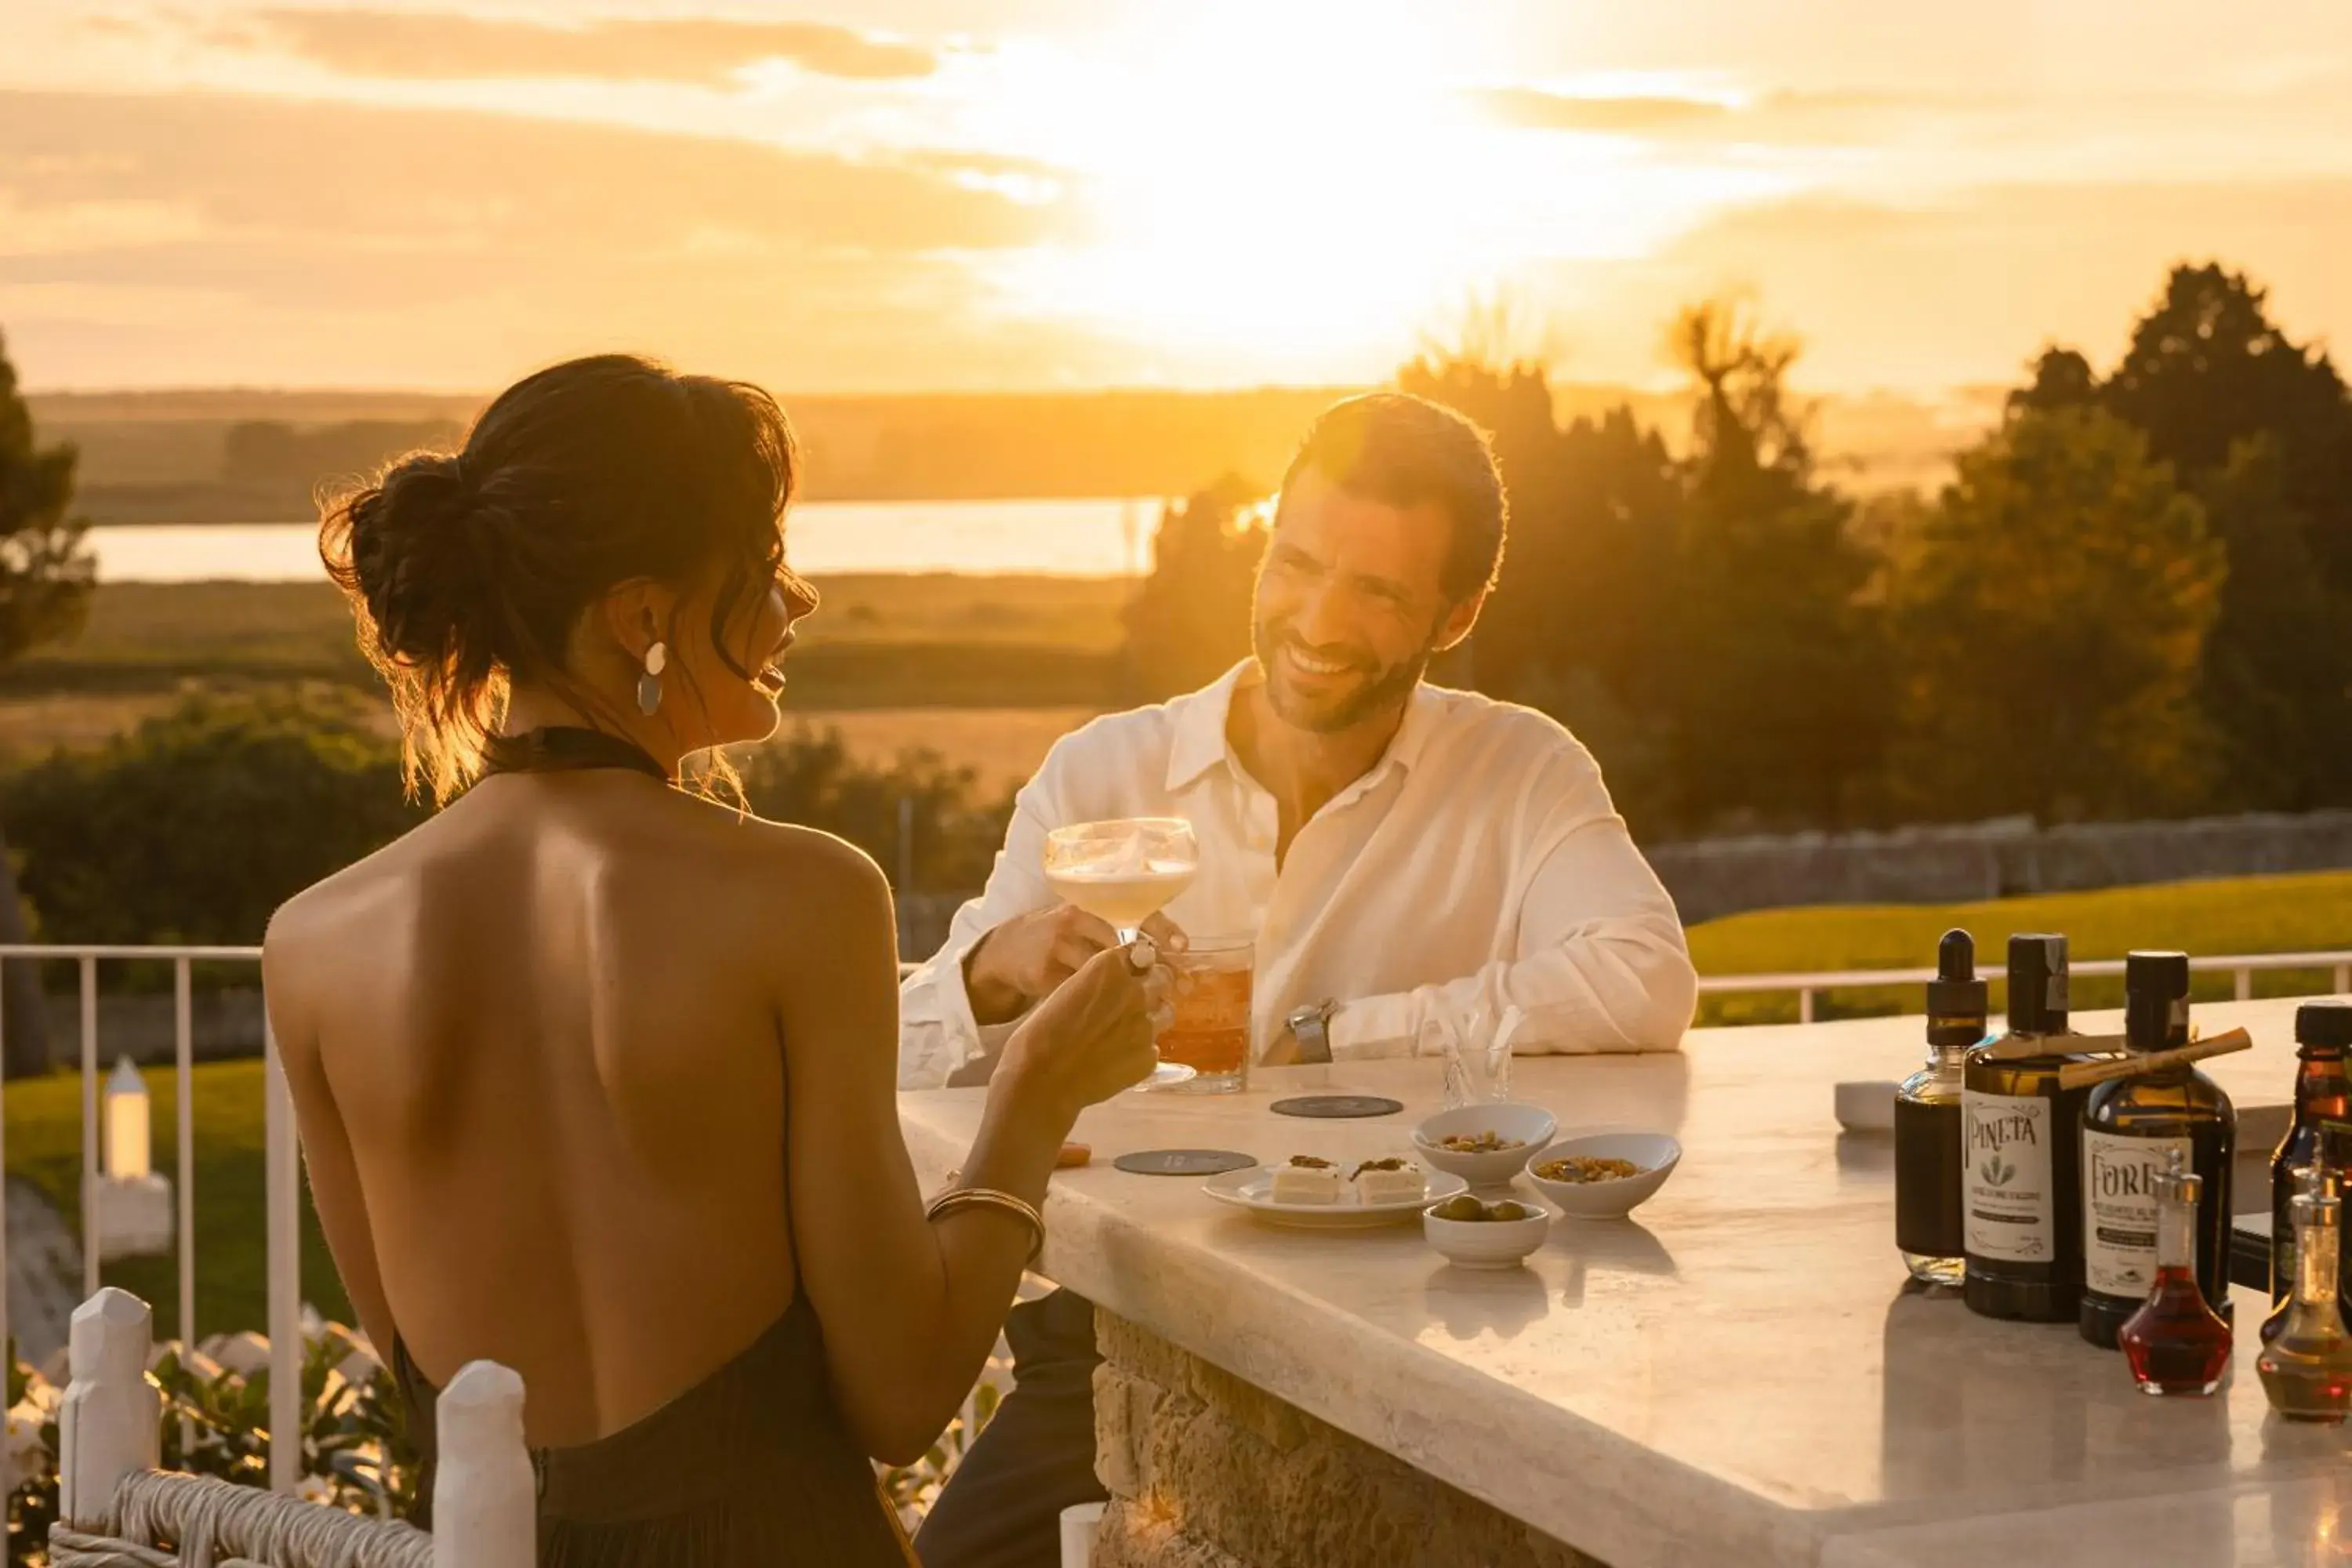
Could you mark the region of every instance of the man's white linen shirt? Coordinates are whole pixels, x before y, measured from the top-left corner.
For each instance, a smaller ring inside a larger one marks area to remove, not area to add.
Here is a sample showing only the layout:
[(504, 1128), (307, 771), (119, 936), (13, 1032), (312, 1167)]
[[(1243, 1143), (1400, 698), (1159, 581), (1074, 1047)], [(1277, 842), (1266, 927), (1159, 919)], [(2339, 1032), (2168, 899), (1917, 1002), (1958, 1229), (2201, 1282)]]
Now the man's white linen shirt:
[(1100, 717), (1059, 741), (1023, 790), (984, 892), (958, 910), (944, 947), (903, 984), (899, 1088), (938, 1088), (966, 1063), (997, 1049), (1013, 1025), (977, 1025), (965, 984), (963, 960), (984, 932), (1010, 919), (1058, 903), (1041, 868), (1046, 833), (1062, 825), (1124, 816), (1181, 816), (1192, 822), (1200, 849), (1199, 875), (1164, 912), (1194, 939), (1250, 935), (1256, 942), (1252, 1048), (1262, 1051), (1297, 1006), (1328, 998), (1340, 1004), (1328, 1028), (1334, 1060), (1412, 1055), (1433, 1014), (1465, 1038), (1515, 1004), (1525, 1015), (1514, 1049), (1532, 1054), (1674, 1050), (1693, 1016), (1696, 983), (1675, 907), (1616, 815), (1596, 763), (1580, 743), (1545, 714), (1467, 692), (1421, 685), (1383, 758), (1299, 827), (1277, 871), (1276, 800), (1241, 767), (1226, 736), (1234, 692), (1260, 677), (1247, 660), (1209, 687), (1160, 705)]

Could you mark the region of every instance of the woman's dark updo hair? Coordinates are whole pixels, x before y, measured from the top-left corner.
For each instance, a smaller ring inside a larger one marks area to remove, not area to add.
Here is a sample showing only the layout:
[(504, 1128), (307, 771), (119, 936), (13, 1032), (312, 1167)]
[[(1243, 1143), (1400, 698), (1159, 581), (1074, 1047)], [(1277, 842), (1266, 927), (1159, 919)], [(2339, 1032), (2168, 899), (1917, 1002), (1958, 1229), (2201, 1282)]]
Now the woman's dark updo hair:
[(782, 516), (794, 490), (799, 449), (785, 415), (768, 393), (750, 384), (682, 374), (632, 355), (603, 355), (560, 363), (514, 384), (478, 418), (457, 455), (415, 452), (391, 464), (373, 484), (337, 500), (325, 512), (320, 545), (329, 574), (354, 603), (361, 648), (388, 682), (403, 731), (407, 784), (444, 801), (475, 778), (514, 680), (550, 684), (577, 703), (589, 699), (566, 674), (567, 643), (582, 612), (619, 584), (643, 577), (688, 590), (717, 576), (709, 637), (728, 666), (747, 679), (723, 633), (735, 616), (784, 574)]

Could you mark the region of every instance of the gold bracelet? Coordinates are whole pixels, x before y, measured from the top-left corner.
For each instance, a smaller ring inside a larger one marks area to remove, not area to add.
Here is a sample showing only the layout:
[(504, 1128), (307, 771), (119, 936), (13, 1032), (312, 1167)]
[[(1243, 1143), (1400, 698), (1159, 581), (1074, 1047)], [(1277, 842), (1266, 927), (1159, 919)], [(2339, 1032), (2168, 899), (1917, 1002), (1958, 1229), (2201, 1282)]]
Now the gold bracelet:
[(1038, 1209), (1015, 1195), (990, 1187), (954, 1188), (933, 1199), (926, 1208), (926, 1221), (934, 1221), (964, 1207), (986, 1207), (997, 1209), (1023, 1219), (1030, 1228), (1034, 1241), (1024, 1262), (1034, 1264), (1042, 1252), (1045, 1240), (1045, 1226)]

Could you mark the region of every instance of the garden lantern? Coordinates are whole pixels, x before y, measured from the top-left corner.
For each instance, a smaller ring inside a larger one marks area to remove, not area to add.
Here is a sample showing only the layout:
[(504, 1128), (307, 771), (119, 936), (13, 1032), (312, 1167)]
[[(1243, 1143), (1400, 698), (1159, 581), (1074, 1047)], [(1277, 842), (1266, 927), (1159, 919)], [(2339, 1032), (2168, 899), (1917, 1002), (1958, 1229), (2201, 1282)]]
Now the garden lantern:
[(172, 1244), (174, 1223), (172, 1184), (152, 1169), (152, 1106), (141, 1075), (129, 1058), (123, 1058), (108, 1078), (103, 1093), (101, 1122), (101, 1171), (95, 1197), (97, 1240), (101, 1259), (163, 1252)]
[(151, 1106), (142, 1079), (128, 1058), (121, 1058), (108, 1080), (104, 1091), (103, 1172), (110, 1181), (144, 1177), (151, 1173)]

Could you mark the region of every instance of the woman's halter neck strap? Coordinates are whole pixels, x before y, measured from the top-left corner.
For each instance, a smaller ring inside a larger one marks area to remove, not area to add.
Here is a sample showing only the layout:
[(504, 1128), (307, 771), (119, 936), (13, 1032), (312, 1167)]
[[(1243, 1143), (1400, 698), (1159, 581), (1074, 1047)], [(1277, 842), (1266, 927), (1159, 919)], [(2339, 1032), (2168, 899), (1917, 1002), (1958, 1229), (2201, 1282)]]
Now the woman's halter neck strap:
[(484, 775), (500, 773), (536, 773), (620, 768), (635, 771), (668, 784), (676, 782), (668, 771), (642, 748), (625, 738), (595, 729), (567, 725), (539, 727), (519, 734), (490, 736), (485, 749)]

